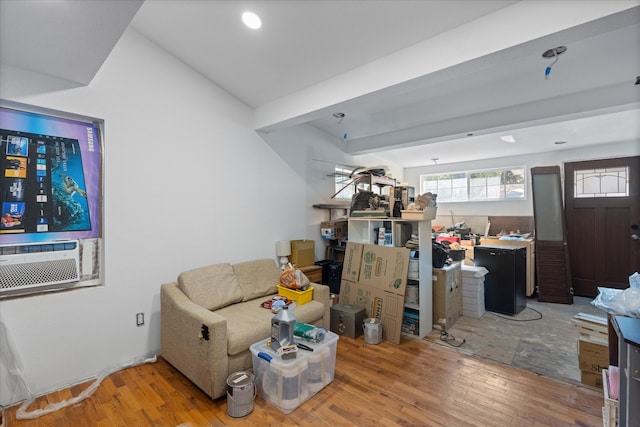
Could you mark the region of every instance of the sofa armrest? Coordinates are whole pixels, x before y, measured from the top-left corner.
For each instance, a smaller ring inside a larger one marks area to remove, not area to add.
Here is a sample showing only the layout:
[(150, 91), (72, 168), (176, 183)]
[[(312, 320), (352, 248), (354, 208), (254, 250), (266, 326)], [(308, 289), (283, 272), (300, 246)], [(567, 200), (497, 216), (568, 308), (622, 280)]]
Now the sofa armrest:
[(330, 288), (326, 285), (315, 283), (311, 283), (314, 288), (313, 295), (313, 299), (324, 304), (323, 327), (328, 330), (330, 329), (330, 309), (331, 303), (330, 292)]
[(181, 291), (175, 282), (161, 285), (161, 355), (212, 398), (226, 387), (227, 367), (227, 321), (222, 317), (194, 303)]

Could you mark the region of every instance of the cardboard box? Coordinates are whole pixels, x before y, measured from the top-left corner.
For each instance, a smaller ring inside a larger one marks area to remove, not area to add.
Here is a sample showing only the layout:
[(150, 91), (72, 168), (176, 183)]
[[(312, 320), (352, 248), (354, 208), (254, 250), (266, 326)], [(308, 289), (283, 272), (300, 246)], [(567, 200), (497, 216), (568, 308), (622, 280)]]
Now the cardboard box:
[(357, 282), (359, 279), (360, 270), (364, 245), (360, 243), (347, 242), (343, 263), (342, 275), (341, 278), (352, 282)]
[(300, 270), (308, 278), (311, 283), (317, 283), (321, 284), (323, 280), (322, 273), (323, 275), (323, 267), (318, 265), (311, 265), (309, 266), (301, 267)]
[(602, 373), (591, 372), (585, 371), (581, 371), (581, 383), (595, 387), (603, 388), (603, 378)]
[(383, 338), (399, 345), (400, 341), (403, 318), (404, 300), (407, 282), (407, 276), (410, 253), (409, 249), (348, 242), (346, 252), (340, 291), (340, 303), (364, 306), (367, 318), (380, 318), (383, 325)]
[(400, 248), (366, 244), (363, 248), (362, 257), (358, 282), (363, 285), (385, 290), (397, 295), (401, 295), (404, 299), (407, 282), (408, 267), (410, 255), (410, 250), (406, 248)]
[(432, 285), (433, 299), (433, 327), (443, 330), (447, 330), (462, 316), (463, 306), (461, 280), (462, 282), (461, 266), (458, 262), (445, 267), (432, 269), (433, 279)]
[(323, 239), (333, 240), (340, 239), (346, 239), (348, 235), (348, 219), (340, 219), (336, 220), (326, 221), (321, 222), (320, 226), (321, 230), (321, 235)]
[(475, 247), (467, 247), (466, 249), (465, 258), (463, 262), (463, 265), (468, 266), (474, 266), (474, 253)]
[(314, 265), (315, 259), (315, 240), (291, 240), (291, 255), (290, 260), (293, 265), (299, 268), (311, 265)]
[(600, 343), (591, 341), (580, 336), (578, 344), (578, 351), (579, 369), (586, 372), (599, 373), (604, 369), (607, 369), (609, 365), (609, 359), (608, 346)]
[(340, 302), (346, 304), (362, 306), (365, 308), (366, 318), (380, 318), (383, 325), (383, 339), (390, 341), (396, 344), (400, 344), (402, 322), (403, 320), (404, 296), (400, 296), (396, 294), (359, 283), (355, 283), (343, 280), (341, 285)]
[(411, 220), (420, 221), (431, 220), (435, 219), (437, 212), (437, 207), (428, 206), (425, 210), (421, 211), (417, 210), (401, 210), (401, 218), (404, 220)]
[(608, 328), (607, 319), (604, 317), (596, 316), (584, 313), (577, 313), (572, 319), (572, 326), (579, 331), (580, 336), (590, 341), (608, 345)]

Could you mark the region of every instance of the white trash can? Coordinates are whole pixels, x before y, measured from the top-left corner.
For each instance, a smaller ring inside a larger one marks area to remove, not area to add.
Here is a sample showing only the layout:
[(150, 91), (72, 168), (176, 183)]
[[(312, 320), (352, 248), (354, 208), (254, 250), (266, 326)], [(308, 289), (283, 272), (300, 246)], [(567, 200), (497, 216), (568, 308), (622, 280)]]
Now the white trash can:
[(365, 343), (370, 344), (379, 344), (382, 340), (382, 324), (380, 319), (376, 318), (368, 318), (363, 321), (364, 339)]

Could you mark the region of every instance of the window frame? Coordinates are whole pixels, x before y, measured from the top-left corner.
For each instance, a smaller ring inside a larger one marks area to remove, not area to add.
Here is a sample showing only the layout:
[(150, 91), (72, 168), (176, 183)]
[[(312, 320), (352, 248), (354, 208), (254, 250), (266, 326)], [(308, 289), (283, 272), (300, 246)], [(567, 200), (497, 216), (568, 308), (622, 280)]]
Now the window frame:
[[(442, 173), (424, 174), (419, 175), (419, 183), (420, 193), (432, 192), (438, 195), (438, 202), (445, 203), (491, 202), (498, 202), (512, 200), (527, 200), (528, 196), (527, 185), (528, 179), (527, 166), (521, 165), (519, 166), (513, 166), (497, 168), (478, 169), (446, 172)], [(450, 176), (451, 183), (450, 192), (439, 191), (444, 189), (437, 184), (436, 188), (431, 187), (427, 188), (424, 184), (431, 177), (446, 177)], [(502, 177), (508, 172), (513, 170), (521, 171), (522, 181), (511, 183), (504, 182)], [(522, 190), (522, 195), (515, 197), (508, 197), (508, 185), (515, 185)], [(498, 193), (504, 195), (500, 197), (488, 197), (492, 186), (498, 188)], [(464, 189), (464, 199), (459, 198), (454, 200), (450, 199), (450, 195), (453, 195), (456, 189), (459, 196), (461, 193), (461, 189)], [(472, 195), (474, 187), (479, 192), (485, 194), (486, 197), (482, 198)], [(494, 179), (500, 177), (500, 183), (496, 184), (490, 184), (491, 174), (494, 174)], [(473, 179), (485, 179), (484, 185), (478, 185), (472, 182)], [(484, 175), (484, 177), (475, 177), (472, 175)], [(460, 185), (463, 178), (466, 185)], [(454, 185), (454, 180), (457, 181)]]

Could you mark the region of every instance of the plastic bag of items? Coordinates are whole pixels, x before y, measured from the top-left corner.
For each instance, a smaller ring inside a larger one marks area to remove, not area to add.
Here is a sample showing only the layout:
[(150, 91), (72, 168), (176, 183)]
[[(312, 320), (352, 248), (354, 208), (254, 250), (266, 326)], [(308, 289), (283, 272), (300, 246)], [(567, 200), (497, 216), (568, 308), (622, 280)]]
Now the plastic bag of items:
[(432, 193), (428, 192), (417, 197), (414, 203), (409, 204), (406, 209), (409, 210), (418, 210), (422, 211), (429, 207), (437, 207), (437, 194)]
[(636, 272), (629, 277), (629, 288), (624, 290), (600, 287), (598, 287), (599, 294), (591, 303), (591, 304), (608, 313), (615, 315), (622, 315), (632, 317), (640, 318), (640, 274)]
[(280, 274), (280, 284), (285, 287), (291, 289), (302, 291), (307, 289), (310, 285), (310, 281), (304, 273), (300, 270), (294, 267), (290, 265)]

